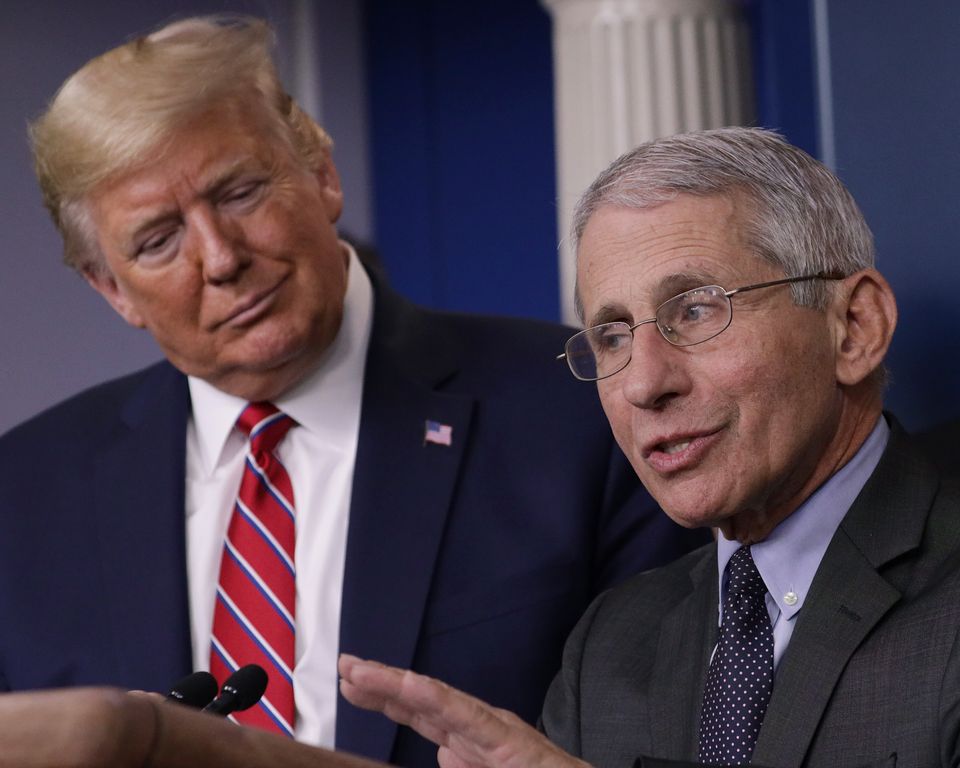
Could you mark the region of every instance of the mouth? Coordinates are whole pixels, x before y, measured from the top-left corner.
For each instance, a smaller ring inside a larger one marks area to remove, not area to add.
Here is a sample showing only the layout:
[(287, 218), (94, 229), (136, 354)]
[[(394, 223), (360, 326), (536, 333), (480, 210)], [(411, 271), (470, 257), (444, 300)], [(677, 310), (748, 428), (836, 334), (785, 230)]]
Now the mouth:
[(701, 462), (714, 444), (720, 439), (722, 428), (664, 436), (649, 442), (642, 447), (642, 455), (645, 462), (660, 474), (668, 474), (692, 468)]
[(250, 294), (238, 301), (224, 318), (215, 324), (215, 328), (223, 327), (240, 328), (253, 324), (269, 311), (280, 288), (286, 278), (284, 278), (270, 288)]

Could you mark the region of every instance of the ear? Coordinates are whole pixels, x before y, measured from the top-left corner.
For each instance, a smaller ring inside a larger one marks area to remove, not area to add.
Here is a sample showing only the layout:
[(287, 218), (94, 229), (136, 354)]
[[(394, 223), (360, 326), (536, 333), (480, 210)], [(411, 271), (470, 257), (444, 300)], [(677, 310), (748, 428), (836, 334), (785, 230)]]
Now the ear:
[(896, 301), (892, 290), (883, 276), (874, 269), (867, 269), (845, 278), (840, 286), (833, 310), (836, 316), (838, 331), (836, 341), (836, 377), (840, 384), (852, 386), (860, 383), (882, 364), (890, 344), (897, 320)]
[(316, 176), (320, 185), (320, 190), (324, 208), (330, 222), (335, 223), (341, 215), (343, 204), (343, 195), (337, 170), (328, 151), (324, 157), (323, 163), (317, 171)]
[(85, 267), (82, 273), (88, 284), (101, 295), (120, 316), (130, 325), (137, 328), (146, 328), (142, 317), (123, 289), (116, 281), (114, 277), (106, 268), (98, 269), (94, 267)]

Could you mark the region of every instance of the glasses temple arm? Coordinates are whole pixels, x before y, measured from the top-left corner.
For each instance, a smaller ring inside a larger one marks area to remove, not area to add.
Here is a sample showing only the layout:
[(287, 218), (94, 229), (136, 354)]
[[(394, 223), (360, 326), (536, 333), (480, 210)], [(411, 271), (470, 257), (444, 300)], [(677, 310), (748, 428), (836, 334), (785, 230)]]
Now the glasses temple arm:
[(845, 275), (838, 272), (819, 272), (818, 274), (784, 278), (750, 285), (724, 292), (726, 297), (730, 297), (739, 293), (769, 287), (786, 284), (812, 280), (837, 280), (844, 279)]

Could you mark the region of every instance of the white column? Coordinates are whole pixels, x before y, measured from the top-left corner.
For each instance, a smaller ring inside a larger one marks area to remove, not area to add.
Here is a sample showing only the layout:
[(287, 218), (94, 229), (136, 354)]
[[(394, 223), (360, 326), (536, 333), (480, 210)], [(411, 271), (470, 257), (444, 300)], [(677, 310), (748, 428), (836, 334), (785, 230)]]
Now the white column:
[(325, 125), (319, 84), (321, 80), (320, 58), (317, 48), (317, 27), (314, 0), (294, 0), (292, 7), (292, 38), (293, 72), (292, 95), (302, 109), (320, 125)]
[(564, 322), (577, 323), (573, 307), (575, 276), (574, 256), (567, 241), (574, 204), (596, 175), (619, 155), (644, 141), (683, 131), (749, 123), (753, 118), (753, 97), (747, 28), (737, 0), (540, 0), (553, 17), (553, 37), (557, 158), (559, 246), (561, 303)]

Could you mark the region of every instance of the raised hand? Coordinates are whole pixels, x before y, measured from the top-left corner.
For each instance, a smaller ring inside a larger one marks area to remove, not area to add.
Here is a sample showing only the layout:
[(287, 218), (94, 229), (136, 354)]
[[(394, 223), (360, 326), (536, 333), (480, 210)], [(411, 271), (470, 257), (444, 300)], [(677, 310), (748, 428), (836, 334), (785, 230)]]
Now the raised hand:
[(586, 768), (587, 764), (575, 758), (554, 745), (541, 734), (512, 713), (489, 705), (440, 681), (408, 671), (344, 654), (339, 659), (340, 689), (345, 698), (354, 705), (382, 713), (398, 723), (408, 726), (439, 746), (438, 761), (441, 768)]

